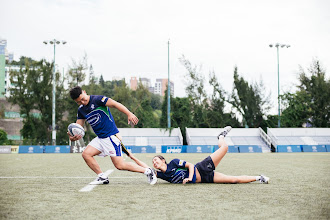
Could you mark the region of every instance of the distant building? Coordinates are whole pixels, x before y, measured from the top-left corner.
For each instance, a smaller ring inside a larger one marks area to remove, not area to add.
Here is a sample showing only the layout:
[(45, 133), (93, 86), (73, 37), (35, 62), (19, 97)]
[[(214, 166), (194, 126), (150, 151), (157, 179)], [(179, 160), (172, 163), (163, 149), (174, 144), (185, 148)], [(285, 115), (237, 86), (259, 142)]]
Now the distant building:
[(130, 89), (135, 91), (137, 89), (138, 83), (137, 77), (131, 77), (130, 82)]
[(139, 80), (145, 88), (149, 88), (151, 84), (150, 81), (150, 79), (146, 78), (140, 78)]
[[(165, 95), (165, 91), (167, 87), (168, 79), (156, 79), (156, 83), (154, 84), (154, 88), (151, 84), (151, 80), (147, 78), (143, 78), (131, 77), (130, 84), (131, 91), (132, 90), (136, 90), (137, 88), (139, 83), (140, 83), (151, 92), (151, 93), (156, 94), (163, 96)], [(174, 96), (174, 84), (175, 83), (171, 82), (171, 95)]]
[(9, 81), (9, 73), (6, 68), (6, 61), (10, 63), (13, 59), (13, 53), (9, 53), (7, 49), (7, 40), (3, 39), (0, 39), (0, 97), (4, 97), (7, 93), (7, 88)]
[(118, 76), (114, 76), (113, 78), (112, 76), (112, 81), (119, 81), (124, 80), (125, 82), (125, 78), (123, 77)]
[[(156, 79), (155, 88), (154, 93), (163, 96), (165, 95), (165, 90), (167, 89), (168, 79)], [(174, 95), (174, 84), (171, 80), (170, 85), (170, 92), (173, 97)]]
[[(5, 97), (9, 97), (10, 96), (10, 92), (9, 89), (14, 87), (13, 86), (11, 83), (10, 78), (10, 72), (13, 71), (20, 71), (21, 66), (16, 66), (8, 65), (6, 66), (5, 67), (5, 74), (4, 83), (5, 81), (4, 86), (4, 95)], [(21, 68), (25, 69), (24, 67)]]

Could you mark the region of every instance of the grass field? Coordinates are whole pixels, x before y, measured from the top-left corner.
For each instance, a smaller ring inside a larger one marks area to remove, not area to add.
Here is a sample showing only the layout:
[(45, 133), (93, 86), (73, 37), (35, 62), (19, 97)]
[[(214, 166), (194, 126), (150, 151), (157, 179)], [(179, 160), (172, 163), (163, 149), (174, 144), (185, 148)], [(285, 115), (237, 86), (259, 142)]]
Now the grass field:
[[(0, 154), (0, 219), (261, 219), (330, 219), (330, 153), (300, 153), (294, 154), (266, 153), (264, 154), (227, 154), (216, 170), (223, 173), (233, 175), (252, 175), (265, 174), (271, 178), (270, 184), (260, 184), (256, 182), (247, 184), (170, 184), (160, 180), (155, 186), (148, 185), (145, 175), (115, 170), (109, 158), (96, 157), (104, 172), (108, 170), (114, 170), (109, 176), (110, 184), (99, 186), (88, 192), (79, 191), (96, 177), (84, 162), (80, 154)], [(168, 161), (174, 158), (179, 158), (195, 163), (205, 158), (208, 154), (163, 154)], [(137, 157), (151, 165), (152, 154), (136, 154)]]

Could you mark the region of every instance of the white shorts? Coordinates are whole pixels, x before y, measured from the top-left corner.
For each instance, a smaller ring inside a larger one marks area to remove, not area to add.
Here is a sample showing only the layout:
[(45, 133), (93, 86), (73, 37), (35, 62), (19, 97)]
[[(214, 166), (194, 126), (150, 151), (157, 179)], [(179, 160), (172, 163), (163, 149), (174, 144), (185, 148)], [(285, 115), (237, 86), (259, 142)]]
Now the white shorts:
[(121, 141), (114, 135), (111, 136), (106, 138), (102, 138), (96, 137), (88, 144), (95, 148), (101, 152), (98, 156), (102, 156), (104, 157), (109, 156), (113, 157), (114, 156), (122, 156)]

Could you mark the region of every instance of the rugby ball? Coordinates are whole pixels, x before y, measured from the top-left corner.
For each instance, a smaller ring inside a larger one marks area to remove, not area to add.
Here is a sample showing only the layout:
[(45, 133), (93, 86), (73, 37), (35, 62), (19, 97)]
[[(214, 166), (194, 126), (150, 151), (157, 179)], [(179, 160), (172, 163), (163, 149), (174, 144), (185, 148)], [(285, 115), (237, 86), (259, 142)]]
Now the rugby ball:
[(71, 136), (80, 135), (83, 137), (85, 134), (84, 128), (79, 124), (75, 123), (71, 123), (70, 125), (69, 123), (68, 130), (68, 131)]

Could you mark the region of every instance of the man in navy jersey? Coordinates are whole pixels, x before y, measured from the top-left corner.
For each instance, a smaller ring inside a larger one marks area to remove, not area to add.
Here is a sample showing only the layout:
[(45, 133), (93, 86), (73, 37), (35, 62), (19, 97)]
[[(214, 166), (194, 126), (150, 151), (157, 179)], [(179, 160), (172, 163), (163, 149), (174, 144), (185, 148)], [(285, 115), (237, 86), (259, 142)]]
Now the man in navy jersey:
[[(87, 95), (86, 91), (82, 90), (79, 86), (70, 89), (70, 97), (79, 105), (76, 124), (77, 123), (84, 127), (85, 120), (89, 123), (97, 136), (88, 145), (82, 154), (82, 156), (87, 164), (98, 176), (95, 181), (91, 182), (92, 185), (107, 184), (109, 183), (108, 177), (104, 175), (94, 157), (96, 155), (105, 157), (109, 155), (115, 167), (119, 170), (125, 170), (135, 172), (144, 173), (148, 178), (149, 184), (154, 184), (158, 181), (155, 173), (149, 166), (143, 167), (131, 162), (125, 162), (122, 156), (121, 139), (112, 115), (111, 114), (109, 107), (117, 109), (127, 115), (129, 124), (137, 125), (139, 119), (122, 104), (105, 96), (97, 95)], [(68, 133), (70, 140), (73, 141), (79, 140), (82, 136), (78, 135), (72, 136)]]

